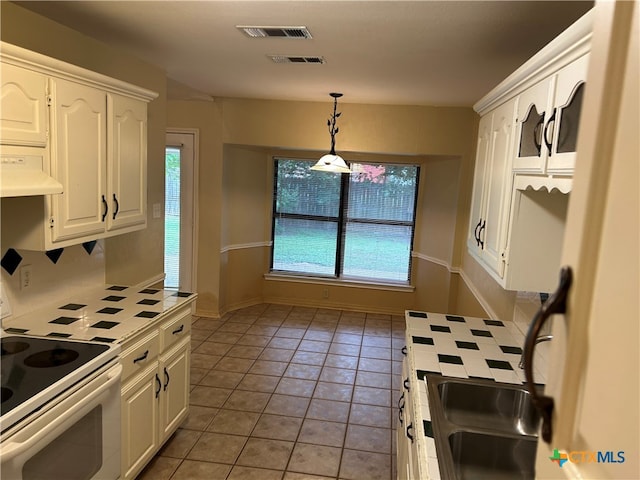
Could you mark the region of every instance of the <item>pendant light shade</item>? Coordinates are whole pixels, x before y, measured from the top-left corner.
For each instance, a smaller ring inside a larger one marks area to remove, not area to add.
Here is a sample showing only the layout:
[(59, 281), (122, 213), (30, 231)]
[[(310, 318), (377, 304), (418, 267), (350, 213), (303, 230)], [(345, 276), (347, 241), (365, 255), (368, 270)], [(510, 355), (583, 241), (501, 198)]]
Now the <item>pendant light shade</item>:
[(331, 139), (331, 149), (329, 153), (320, 158), (316, 164), (311, 168), (312, 170), (336, 173), (352, 173), (349, 167), (346, 163), (343, 158), (336, 154), (335, 149), (335, 135), (339, 132), (339, 128), (336, 125), (336, 119), (342, 114), (337, 112), (337, 99), (341, 97), (342, 93), (330, 93), (330, 95), (334, 100), (334, 107), (333, 114), (327, 123)]

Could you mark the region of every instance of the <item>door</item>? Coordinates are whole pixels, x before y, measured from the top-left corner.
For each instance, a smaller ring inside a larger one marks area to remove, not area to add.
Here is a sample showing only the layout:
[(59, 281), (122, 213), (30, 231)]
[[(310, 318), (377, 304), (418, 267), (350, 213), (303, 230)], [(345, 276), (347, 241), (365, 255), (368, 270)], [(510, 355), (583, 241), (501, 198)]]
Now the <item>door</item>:
[(147, 190), (146, 186), (147, 160), (147, 139), (146, 130), (147, 108), (146, 102), (110, 93), (109, 98), (110, 141), (111, 149), (109, 153), (107, 201), (110, 205), (110, 211), (107, 217), (107, 230), (110, 231), (135, 225), (147, 224), (146, 206)]
[(7, 64), (3, 63), (0, 66), (0, 143), (5, 144), (45, 147), (47, 142), (47, 106), (46, 95), (47, 79), (44, 75)]
[(640, 361), (638, 346), (640, 334), (638, 294), (640, 290), (640, 200), (638, 189), (640, 147), (638, 133), (640, 99), (638, 90), (640, 21), (637, 2), (597, 2), (590, 64), (581, 121), (577, 160), (565, 235), (562, 263), (573, 268), (574, 282), (569, 292), (566, 315), (552, 318), (553, 335), (551, 365), (545, 394), (554, 397), (553, 436), (551, 444), (539, 442), (536, 468), (537, 478), (640, 478), (639, 391), (638, 365)]
[(165, 287), (188, 291), (194, 291), (196, 270), (194, 261), (195, 253), (196, 228), (197, 224), (195, 220), (197, 192), (196, 172), (197, 154), (197, 130), (183, 130), (173, 129), (167, 132), (166, 140), (165, 173)]
[(111, 208), (110, 203), (106, 197), (106, 114), (107, 108), (106, 93), (97, 89), (63, 80), (54, 80), (54, 107), (52, 124), (57, 127), (53, 138), (52, 159), (52, 176), (63, 184), (64, 193), (60, 195), (53, 195), (51, 199), (53, 206), (52, 223), (53, 241), (64, 240), (94, 235), (99, 236), (104, 233), (106, 218)]
[(160, 443), (175, 431), (188, 414), (189, 406), (190, 378), (190, 339), (186, 338), (175, 348), (160, 358), (160, 365), (163, 384), (160, 409)]

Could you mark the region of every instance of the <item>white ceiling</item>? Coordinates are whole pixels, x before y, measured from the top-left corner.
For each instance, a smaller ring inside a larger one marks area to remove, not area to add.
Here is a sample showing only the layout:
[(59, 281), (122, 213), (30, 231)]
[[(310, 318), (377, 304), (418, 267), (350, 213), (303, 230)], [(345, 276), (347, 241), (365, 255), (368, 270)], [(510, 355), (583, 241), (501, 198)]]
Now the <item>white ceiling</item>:
[[(203, 1), (29, 1), (18, 4), (165, 69), (169, 78), (169, 97), (198, 97), (200, 91), (206, 96), (322, 101), (331, 101), (328, 92), (344, 92), (343, 102), (353, 103), (416, 105), (470, 106), (591, 7), (593, 2), (571, 1), (344, 1), (304, 0), (290, 1), (210, 0)], [(236, 29), (236, 25), (306, 26), (314, 37), (309, 40), (272, 38), (250, 39)], [(275, 64), (266, 56), (270, 54), (324, 56), (326, 64)]]

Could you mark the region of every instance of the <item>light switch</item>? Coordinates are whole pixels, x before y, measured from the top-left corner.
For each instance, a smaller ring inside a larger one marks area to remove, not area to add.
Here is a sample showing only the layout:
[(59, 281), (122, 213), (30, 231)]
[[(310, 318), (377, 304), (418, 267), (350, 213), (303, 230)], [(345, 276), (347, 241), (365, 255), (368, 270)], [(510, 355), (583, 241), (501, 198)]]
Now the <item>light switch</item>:
[(159, 203), (154, 203), (153, 206), (153, 218), (156, 219), (161, 218), (161, 204)]

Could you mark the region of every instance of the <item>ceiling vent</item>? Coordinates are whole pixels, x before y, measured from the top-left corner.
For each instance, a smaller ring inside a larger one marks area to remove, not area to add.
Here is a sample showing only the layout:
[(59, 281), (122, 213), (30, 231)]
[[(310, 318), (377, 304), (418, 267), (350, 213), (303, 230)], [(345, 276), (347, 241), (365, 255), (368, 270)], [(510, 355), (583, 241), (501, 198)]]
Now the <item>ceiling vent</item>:
[(237, 26), (235, 27), (244, 32), (248, 36), (252, 38), (263, 38), (267, 37), (272, 38), (287, 38), (310, 39), (312, 38), (311, 34), (306, 26)]
[(322, 64), (326, 63), (324, 57), (318, 56), (298, 56), (276, 55), (266, 55), (275, 63), (301, 63)]

